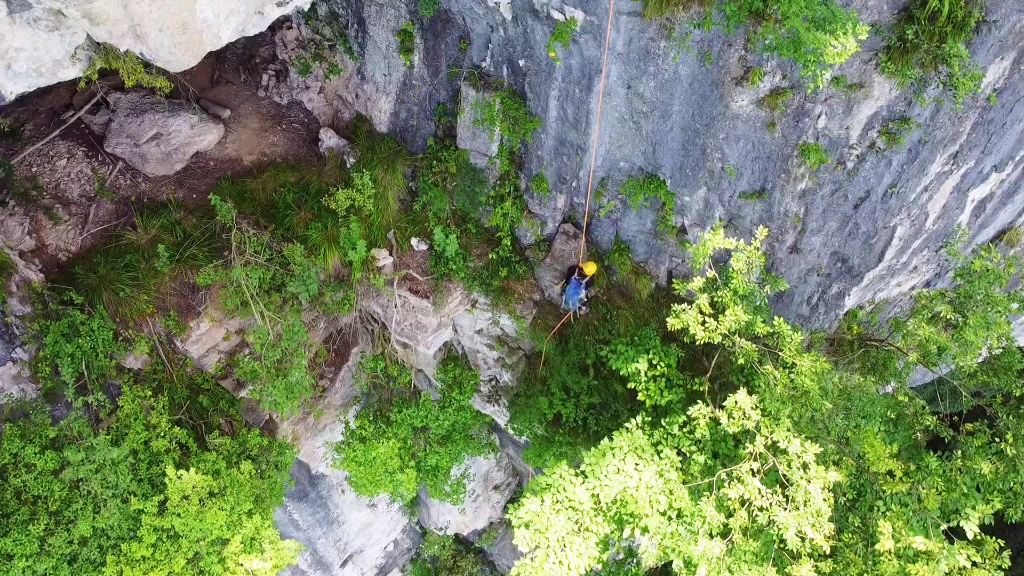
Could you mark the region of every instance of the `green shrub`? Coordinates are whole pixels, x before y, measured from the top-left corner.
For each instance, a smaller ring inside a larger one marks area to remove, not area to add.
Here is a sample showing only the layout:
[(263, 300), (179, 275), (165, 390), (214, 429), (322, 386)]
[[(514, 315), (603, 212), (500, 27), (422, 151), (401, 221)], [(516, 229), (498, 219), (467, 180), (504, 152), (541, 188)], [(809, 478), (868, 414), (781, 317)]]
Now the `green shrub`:
[(816, 171), (823, 166), (828, 164), (831, 160), (821, 144), (817, 142), (800, 142), (797, 149), (802, 162), (813, 172)]
[(396, 37), (399, 45), (399, 54), (407, 67), (413, 67), (413, 60), (415, 52), (415, 32), (413, 23), (410, 21), (402, 25), (396, 33)]
[(899, 87), (909, 87), (920, 94), (933, 84), (939, 84), (951, 97), (958, 108), (966, 98), (979, 92), (983, 75), (980, 69), (971, 59), (966, 46), (984, 17), (984, 6), (981, 0), (912, 0), (899, 17), (880, 54), (880, 65), (882, 73), (897, 81)]
[(1011, 249), (1015, 249), (1024, 244), (1024, 227), (1018, 226), (1011, 226), (1000, 235), (999, 240), (1001, 243)]
[(31, 328), (38, 340), (39, 351), (32, 360), (32, 371), (46, 391), (65, 393), (69, 398), (87, 398), (95, 395), (99, 402), (104, 403), (101, 392), (107, 384), (107, 380), (114, 375), (117, 364), (116, 357), (126, 350), (117, 338), (115, 325), (103, 309), (90, 313), (82, 308), (82, 302), (74, 293), (62, 298), (43, 294), (37, 303), (38, 318)]
[(37, 178), (33, 178), (28, 180), (19, 177), (15, 168), (11, 162), (5, 159), (0, 159), (0, 199), (6, 200), (11, 199), (28, 204), (35, 202), (43, 194)]
[(6, 284), (13, 276), (18, 271), (13, 260), (4, 247), (0, 244), (0, 291), (6, 290)]
[(410, 370), (385, 367), (393, 360), (371, 356), (360, 363), (364, 373), (362, 388), (369, 390), (372, 402), (360, 409), (353, 424), (347, 424), (343, 441), (335, 445), (333, 465), (349, 472), (349, 484), (356, 493), (370, 497), (388, 493), (396, 502), (405, 503), (416, 497), (418, 488), (424, 484), (431, 497), (461, 504), (466, 492), (464, 475), (453, 476), (453, 470), (469, 456), (478, 456), (495, 452), (495, 445), (489, 429), (491, 419), (472, 408), (471, 400), (479, 383), (479, 376), (463, 358), (447, 357), (440, 363), (436, 376), (439, 400), (432, 400), (430, 396), (415, 389)]
[(884, 145), (886, 149), (891, 149), (903, 146), (906, 142), (906, 136), (917, 127), (917, 122), (911, 118), (904, 116), (887, 121), (879, 128), (879, 139)]
[(117, 73), (121, 78), (126, 88), (131, 88), (137, 85), (154, 90), (157, 94), (164, 96), (171, 92), (175, 87), (171, 81), (154, 67), (146, 68), (146, 63), (131, 51), (122, 51), (109, 44), (102, 44), (93, 56), (84, 72), (78, 88), (83, 90), (89, 81), (94, 82), (98, 80), (100, 71), (106, 69)]
[[(614, 341), (664, 327), (660, 317), (667, 307), (649, 274), (633, 261), (627, 246), (618, 239), (612, 249), (603, 259), (600, 254), (590, 255), (600, 263), (589, 311), (571, 324), (567, 323), (547, 342), (543, 370), (539, 366), (539, 353), (531, 357), (529, 369), (520, 379), (509, 406), (511, 430), (531, 441), (523, 456), (534, 467), (547, 468), (560, 461), (577, 462), (582, 450), (594, 445), (640, 410), (635, 395), (626, 387), (624, 378), (609, 367), (603, 353)], [(532, 326), (538, 352), (551, 332), (564, 313), (552, 305), (540, 308)]]
[(765, 76), (765, 69), (759, 66), (754, 66), (750, 71), (748, 79), (748, 83), (749, 87), (754, 88), (759, 87), (763, 80)]
[(402, 203), (407, 200), (408, 181), (406, 175), (411, 165), (411, 159), (406, 148), (391, 136), (376, 132), (368, 119), (361, 117), (354, 124), (352, 143), (358, 152), (358, 159), (351, 168), (353, 175), (365, 170), (371, 175), (375, 193), (372, 199), (372, 209), (360, 211), (361, 225), (371, 243), (381, 246), (386, 240), (386, 233), (399, 226)]
[(9, 140), (7, 141), (20, 142), (24, 137), (22, 128), (14, 125), (13, 121), (7, 118), (0, 116), (0, 141)]
[(530, 181), (530, 187), (539, 197), (544, 198), (549, 197), (551, 191), (549, 183), (543, 171), (539, 171)]
[(777, 88), (773, 90), (768, 94), (761, 98), (759, 102), (764, 108), (776, 114), (784, 111), (786, 102), (793, 96), (793, 89), (788, 88)]
[[(293, 452), (287, 443), (267, 438), (248, 428), (237, 414), (215, 413), (216, 424), (205, 431), (183, 427), (196, 412), (173, 407), (166, 396), (151, 392), (145, 384), (126, 380), (116, 409), (101, 423), (75, 411), (55, 425), (44, 402), (29, 404), (23, 417), (6, 423), (0, 448), (0, 555), (4, 573), (32, 576), (99, 576), (139, 574), (247, 574), (271, 576), (295, 560), (302, 546), (293, 541), (282, 541), (273, 523), (273, 511), (282, 503)], [(170, 388), (170, 377), (158, 367), (159, 380)], [(218, 431), (222, 422), (235, 431), (229, 436)], [(205, 403), (202, 397), (189, 395), (193, 404)]]
[(626, 198), (631, 209), (637, 210), (643, 207), (650, 207), (654, 200), (660, 200), (661, 206), (658, 212), (657, 227), (659, 233), (666, 235), (671, 233), (675, 230), (674, 219), (675, 196), (663, 178), (653, 174), (647, 176), (630, 178), (621, 186), (621, 192)]
[(419, 0), (418, 6), (419, 12), (422, 16), (427, 18), (432, 17), (440, 6), (440, 0)]
[(862, 82), (851, 83), (845, 75), (834, 75), (829, 82), (829, 87), (833, 89), (844, 93), (850, 95), (866, 90), (865, 86)]
[[(673, 11), (690, 9), (696, 7), (709, 7), (721, 16), (720, 24), (729, 32), (744, 24), (750, 27), (750, 43), (763, 52), (794, 60), (801, 68), (801, 76), (807, 80), (812, 89), (821, 89), (832, 68), (844, 62), (860, 49), (859, 43), (867, 38), (868, 27), (860, 23), (855, 12), (844, 9), (832, 0), (643, 0), (644, 16), (650, 18), (665, 15)], [(705, 28), (710, 29), (713, 19), (709, 9)]]
[(652, 19), (668, 15), (674, 12), (683, 12), (695, 9), (706, 9), (710, 7), (712, 0), (642, 0), (643, 17)]
[(486, 566), (479, 553), (455, 537), (428, 531), (416, 559), (412, 561), (413, 576), (484, 576), (492, 573)]
[(560, 45), (564, 48), (568, 47), (573, 36), (578, 29), (579, 23), (575, 17), (556, 23), (555, 27), (548, 40), (547, 47), (548, 54), (550, 58), (554, 59), (556, 63), (560, 63), (561, 61), (557, 53), (556, 45)]
[(745, 200), (761, 200), (767, 198), (770, 194), (768, 190), (764, 188), (760, 188), (760, 189), (744, 191), (739, 194), (739, 198)]
[(489, 255), (488, 266), (481, 279), (490, 284), (492, 292), (501, 291), (502, 284), (508, 280), (522, 278), (528, 271), (528, 266), (516, 246), (515, 231), (522, 223), (525, 210), (525, 203), (520, 186), (520, 175), (517, 155), (522, 145), (532, 141), (532, 133), (542, 125), (540, 118), (531, 113), (525, 101), (510, 88), (504, 88), (488, 98), (483, 98), (474, 103), (472, 112), (474, 125), (496, 132), (500, 141), (496, 158), (498, 177), (488, 194), (486, 204), (491, 211), (485, 223), (495, 234), (497, 245)]

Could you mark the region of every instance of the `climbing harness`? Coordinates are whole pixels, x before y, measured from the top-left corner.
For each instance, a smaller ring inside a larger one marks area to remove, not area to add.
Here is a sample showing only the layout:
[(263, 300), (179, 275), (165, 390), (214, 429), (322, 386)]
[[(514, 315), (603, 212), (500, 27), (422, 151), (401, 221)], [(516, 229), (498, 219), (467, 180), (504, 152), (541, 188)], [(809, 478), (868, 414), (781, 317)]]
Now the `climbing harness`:
[[(589, 211), (591, 202), (601, 115), (602, 110), (612, 25), (614, 12), (615, 0), (610, 0), (602, 67), (599, 88), (599, 97), (597, 106), (588, 183), (588, 188), (579, 255), (578, 264), (582, 266), (584, 262), (587, 229), (589, 221)], [(547, 345), (550, 340), (565, 321), (571, 317), (578, 309), (578, 304), (575, 309), (570, 307), (568, 312), (549, 334), (544, 344), (539, 370), (543, 369)], [(582, 284), (577, 281), (583, 295), (585, 296), (585, 289)], [(576, 278), (574, 277), (566, 291), (568, 292)], [(563, 308), (566, 303), (563, 297)]]

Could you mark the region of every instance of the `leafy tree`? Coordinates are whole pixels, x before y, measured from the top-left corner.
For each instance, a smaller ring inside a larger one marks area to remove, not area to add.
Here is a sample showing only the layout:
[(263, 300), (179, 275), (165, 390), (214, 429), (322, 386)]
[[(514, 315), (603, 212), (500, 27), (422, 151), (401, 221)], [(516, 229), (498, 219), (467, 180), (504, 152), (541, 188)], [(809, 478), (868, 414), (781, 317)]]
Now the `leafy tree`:
[[(985, 531), (998, 515), (1012, 523), (1022, 520), (1021, 407), (1016, 382), (1024, 364), (1013, 342), (1007, 315), (1019, 308), (1021, 295), (1010, 284), (1020, 265), (988, 246), (968, 256), (952, 248), (954, 287), (919, 291), (903, 318), (881, 323), (847, 321), (847, 331), (823, 339), (831, 359), (809, 345), (807, 335), (772, 314), (768, 296), (786, 288), (784, 281), (766, 271), (762, 244), (768, 231), (760, 229), (749, 243), (727, 237), (718, 225), (690, 248), (695, 277), (674, 287), (683, 300), (674, 305), (666, 326), (679, 336), (656, 345), (641, 340), (614, 345), (607, 356), (646, 404), (643, 413), (585, 455), (579, 470), (560, 465), (533, 483), (531, 492), (511, 514), (517, 542), (527, 553), (514, 570), (518, 574), (582, 574), (605, 565), (624, 550), (649, 568), (670, 562), (677, 572), (716, 574), (999, 574), (1010, 563), (1003, 543)], [(922, 393), (908, 387), (906, 378), (918, 364), (934, 370), (972, 414), (930, 408)]]
[[(171, 409), (170, 396), (152, 392), (145, 382), (122, 378), (123, 392), (114, 411), (102, 421), (91, 421), (79, 410), (53, 425), (47, 407), (40, 403), (25, 406), (23, 416), (5, 424), (0, 445), (0, 574), (63, 576), (158, 574), (232, 575), (274, 574), (295, 560), (301, 546), (294, 541), (282, 541), (273, 525), (272, 512), (282, 501), (293, 452), (289, 446), (246, 428), (236, 413), (230, 424), (236, 431), (230, 436), (198, 426), (191, 430), (178, 425), (195, 410)], [(173, 386), (167, 373), (161, 375), (162, 386)], [(207, 404), (199, 397), (189, 398), (197, 404)]]

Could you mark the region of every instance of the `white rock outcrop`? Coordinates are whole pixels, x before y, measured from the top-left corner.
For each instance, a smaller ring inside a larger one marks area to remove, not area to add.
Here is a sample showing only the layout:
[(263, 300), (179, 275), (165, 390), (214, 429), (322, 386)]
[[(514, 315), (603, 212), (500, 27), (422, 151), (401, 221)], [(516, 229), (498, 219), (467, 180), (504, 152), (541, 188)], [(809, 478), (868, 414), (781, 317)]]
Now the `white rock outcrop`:
[(226, 133), (222, 122), (211, 117), (201, 110), (183, 101), (167, 100), (141, 92), (113, 93), (108, 97), (113, 111), (104, 142), (105, 150), (124, 159), (134, 167), (149, 176), (165, 176), (173, 174), (183, 168), (194, 154), (212, 149)]
[(262, 32), (277, 18), (295, 9), (308, 7), (312, 0), (10, 0), (0, 3), (0, 103), (32, 90), (79, 76), (87, 64), (93, 41), (109, 43), (123, 50), (131, 50), (172, 73), (182, 71), (198, 63), (206, 54), (242, 37)]

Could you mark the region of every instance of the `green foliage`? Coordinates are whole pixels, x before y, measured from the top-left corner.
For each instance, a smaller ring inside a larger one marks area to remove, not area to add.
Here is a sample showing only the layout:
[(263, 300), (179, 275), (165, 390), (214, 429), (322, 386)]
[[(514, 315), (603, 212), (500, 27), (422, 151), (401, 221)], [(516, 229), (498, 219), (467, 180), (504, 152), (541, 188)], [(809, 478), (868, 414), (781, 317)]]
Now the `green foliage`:
[(631, 209), (636, 210), (642, 207), (650, 207), (653, 200), (660, 200), (661, 204), (657, 218), (657, 230), (663, 235), (671, 234), (675, 229), (674, 219), (675, 195), (669, 188), (667, 182), (659, 176), (652, 174), (646, 176), (630, 178), (621, 186), (621, 192), (626, 198)]
[(406, 175), (411, 163), (408, 151), (393, 137), (376, 132), (368, 119), (360, 118), (354, 123), (353, 136), (353, 143), (358, 153), (358, 159), (351, 169), (353, 176), (365, 171), (372, 176), (372, 191), (364, 188), (363, 193), (372, 193), (372, 205), (368, 202), (359, 206), (363, 209), (355, 213), (359, 218), (359, 223), (371, 244), (381, 245), (387, 240), (386, 233), (400, 226), (400, 214), (403, 203), (407, 198), (408, 181)]
[(897, 148), (903, 146), (906, 142), (906, 136), (918, 126), (917, 122), (911, 118), (904, 116), (887, 121), (879, 128), (879, 139), (887, 150)]
[(542, 198), (549, 198), (551, 190), (550, 184), (543, 171), (539, 171), (530, 181), (530, 187), (534, 192), (536, 194)]
[(899, 17), (880, 54), (880, 65), (882, 73), (894, 79), (900, 87), (909, 87), (920, 94), (932, 85), (937, 84), (948, 93), (958, 108), (967, 97), (980, 92), (983, 74), (977, 64), (972, 61), (966, 46), (984, 17), (984, 3), (980, 0), (912, 0)]
[[(350, 291), (340, 284), (321, 279), (322, 268), (318, 264), (324, 253), (310, 253), (299, 243), (283, 243), (248, 222), (240, 215), (232, 202), (213, 194), (210, 198), (219, 222), (226, 230), (230, 247), (228, 260), (205, 269), (198, 279), (201, 285), (217, 285), (222, 305), (227, 312), (254, 319), (245, 336), (250, 350), (234, 358), (237, 376), (252, 386), (250, 393), (264, 409), (276, 411), (286, 417), (295, 414), (314, 391), (315, 379), (309, 360), (318, 353), (319, 347), (314, 344), (302, 319), (302, 310), (312, 307), (328, 313), (346, 313), (351, 304)], [(348, 229), (338, 225), (337, 257), (351, 266), (351, 278), (355, 282), (368, 255), (366, 244), (360, 233), (357, 220), (353, 218), (348, 221)], [(311, 225), (310, 234), (318, 229)]]
[(432, 17), (440, 6), (440, 0), (419, 0), (418, 8), (421, 15), (427, 18)]
[(415, 32), (413, 23), (410, 21), (402, 25), (396, 33), (396, 37), (399, 47), (399, 54), (407, 67), (413, 67), (413, 60), (415, 53)]
[(118, 341), (114, 324), (102, 308), (91, 315), (80, 308), (81, 301), (72, 294), (65, 303), (43, 295), (38, 299), (39, 309), (38, 317), (31, 330), (38, 338), (39, 351), (33, 359), (32, 365), (33, 373), (48, 391), (66, 392), (70, 397), (82, 392), (84, 396), (99, 395), (117, 367), (116, 355), (124, 352), (124, 348)]
[[(609, 367), (604, 355), (607, 348), (621, 339), (657, 331), (663, 320), (665, 307), (650, 275), (633, 261), (626, 245), (617, 239), (612, 250), (602, 259), (599, 254), (589, 256), (599, 261), (601, 271), (595, 278), (595, 296), (588, 312), (572, 324), (565, 325), (547, 344), (543, 369), (533, 364), (529, 376), (522, 378), (510, 403), (510, 427), (517, 434), (531, 439), (523, 458), (533, 466), (547, 468), (560, 461), (577, 462), (581, 451), (593, 446), (637, 413), (640, 407), (622, 375)], [(539, 310), (534, 326), (537, 348), (541, 349), (550, 332), (564, 314), (553, 306)]]
[(504, 88), (488, 98), (481, 98), (472, 106), (473, 121), (476, 126), (488, 129), (500, 139), (497, 156), (498, 178), (488, 193), (486, 205), (491, 210), (484, 224), (494, 232), (497, 245), (490, 253), (485, 279), (490, 285), (490, 292), (499, 291), (503, 282), (520, 278), (528, 272), (528, 268), (515, 243), (515, 231), (522, 223), (525, 210), (525, 203), (520, 186), (520, 175), (517, 154), (524, 143), (532, 142), (532, 133), (542, 125), (540, 118), (531, 113), (525, 101), (510, 88)]
[(1018, 226), (1011, 226), (1000, 235), (999, 242), (1011, 249), (1019, 248), (1024, 242), (1024, 227)]
[(771, 193), (765, 188), (759, 188), (761, 189), (750, 190), (744, 191), (739, 193), (738, 198), (745, 200), (750, 200), (754, 201), (766, 199)]
[[(54, 425), (44, 403), (28, 404), (20, 418), (5, 424), (0, 449), (0, 573), (30, 576), (114, 576), (172, 574), (241, 576), (251, 574), (271, 576), (295, 560), (302, 546), (293, 541), (282, 541), (273, 524), (272, 512), (282, 501), (293, 453), (288, 445), (247, 429), (237, 414), (219, 411), (211, 429), (181, 427), (197, 410), (183, 410), (166, 395), (151, 390), (176, 386), (161, 368), (145, 373), (138, 382), (124, 379), (117, 409), (101, 422), (76, 411)], [(229, 422), (235, 431), (231, 436), (219, 433), (220, 422)], [(203, 396), (188, 395), (192, 404), (208, 404)], [(211, 384), (221, 395), (228, 394), (215, 383)]]
[(760, 66), (756, 66), (750, 69), (748, 80), (748, 86), (752, 88), (756, 88), (760, 86), (766, 74), (764, 69)]
[(492, 453), (496, 448), (489, 432), (490, 418), (476, 411), (470, 402), (479, 382), (479, 376), (463, 358), (446, 358), (440, 363), (436, 376), (439, 398), (433, 401), (429, 395), (415, 390), (410, 370), (387, 366), (393, 360), (371, 356), (360, 363), (364, 372), (361, 387), (371, 395), (372, 402), (360, 409), (353, 424), (347, 424), (343, 441), (335, 445), (335, 466), (348, 472), (350, 485), (356, 493), (371, 497), (387, 493), (397, 502), (407, 502), (415, 498), (419, 487), (424, 484), (431, 497), (460, 504), (465, 496), (465, 476), (453, 472), (467, 457)]
[(859, 43), (867, 38), (868, 27), (860, 23), (855, 12), (843, 8), (832, 0), (643, 0), (644, 17), (655, 18), (677, 10), (687, 10), (695, 7), (710, 8), (706, 20), (708, 30), (712, 25), (712, 10), (721, 17), (717, 23), (730, 32), (743, 25), (750, 25), (750, 44), (763, 52), (794, 60), (800, 67), (802, 77), (806, 79), (812, 89), (821, 89), (831, 69), (847, 60), (860, 49)]
[(24, 137), (23, 131), (21, 127), (15, 125), (13, 121), (0, 115), (0, 141), (8, 140), (6, 141), (20, 142)]
[(0, 246), (0, 286), (5, 286), (10, 279), (16, 273), (17, 268), (12, 258), (3, 246)]
[(12, 199), (27, 203), (35, 202), (42, 195), (42, 191), (36, 178), (29, 180), (19, 177), (15, 168), (11, 162), (5, 159), (0, 159), (0, 199)]
[(834, 75), (829, 82), (829, 87), (840, 92), (850, 95), (866, 90), (865, 86), (862, 82), (851, 83), (847, 77), (843, 75)]
[[(985, 528), (999, 516), (1012, 523), (1024, 519), (1024, 462), (1020, 457), (1022, 395), (1018, 385), (1024, 357), (1014, 342), (1009, 318), (1024, 302), (1024, 294), (1012, 282), (1022, 263), (988, 246), (964, 255), (959, 239), (949, 250), (954, 266), (952, 287), (918, 291), (906, 315), (883, 322), (862, 312), (844, 320), (843, 331), (823, 338), (825, 356), (809, 346), (807, 335), (773, 314), (768, 298), (786, 288), (785, 282), (765, 270), (764, 228), (748, 242), (727, 237), (719, 224), (689, 248), (693, 277), (674, 286), (682, 301), (673, 305), (666, 324), (673, 335), (651, 335), (610, 348), (608, 358), (646, 405), (643, 412), (585, 455), (578, 471), (560, 464), (532, 482), (531, 491), (510, 514), (518, 546), (526, 552), (513, 574), (588, 574), (622, 553), (645, 569), (670, 563), (676, 572), (715, 574), (965, 574), (995, 576), (1009, 566), (1009, 551)], [(905, 383), (917, 365), (937, 376), (922, 393), (935, 400), (931, 407)]]
[(802, 162), (813, 172), (832, 161), (820, 142), (802, 142), (798, 144), (797, 151)]
[(452, 536), (442, 535), (432, 532), (428, 532), (420, 549), (418, 558), (413, 560), (412, 567), (414, 576), (480, 576), (491, 573), (477, 553), (464, 543)]
[(79, 83), (79, 89), (84, 89), (89, 81), (96, 82), (99, 78), (100, 71), (106, 69), (117, 73), (121, 78), (126, 88), (131, 88), (137, 85), (154, 90), (158, 95), (165, 96), (175, 88), (174, 84), (165, 76), (153, 67), (146, 69), (146, 63), (131, 51), (122, 51), (109, 44), (101, 44), (96, 52), (92, 57)]
[(561, 63), (561, 60), (557, 53), (556, 45), (560, 45), (564, 48), (568, 48), (572, 38), (578, 28), (579, 23), (575, 16), (566, 20), (557, 22), (547, 42), (547, 49), (549, 57), (555, 60), (556, 64)]
[(773, 90), (768, 94), (761, 98), (759, 102), (761, 106), (773, 113), (777, 114), (784, 111), (786, 102), (793, 96), (793, 89), (788, 88), (777, 88)]
[(284, 311), (281, 320), (272, 324), (257, 324), (248, 330), (246, 337), (252, 350), (236, 359), (236, 377), (251, 385), (250, 396), (259, 401), (262, 408), (274, 411), (285, 417), (294, 415), (304, 400), (312, 396), (315, 379), (309, 368), (309, 362), (314, 350), (308, 331), (302, 320), (300, 309), (293, 307)]
[(165, 304), (177, 281), (192, 279), (200, 269), (215, 262), (222, 245), (211, 212), (207, 210), (186, 209), (177, 203), (169, 202), (137, 209), (132, 222), (112, 232), (99, 247), (72, 260), (68, 277), (61, 282), (72, 287), (92, 309), (103, 308), (115, 320), (129, 324), (137, 322)]
[(645, 18), (652, 19), (668, 15), (674, 12), (682, 12), (694, 9), (707, 9), (711, 4), (711, 0), (642, 0), (643, 14)]

